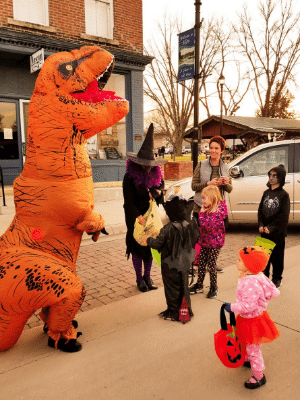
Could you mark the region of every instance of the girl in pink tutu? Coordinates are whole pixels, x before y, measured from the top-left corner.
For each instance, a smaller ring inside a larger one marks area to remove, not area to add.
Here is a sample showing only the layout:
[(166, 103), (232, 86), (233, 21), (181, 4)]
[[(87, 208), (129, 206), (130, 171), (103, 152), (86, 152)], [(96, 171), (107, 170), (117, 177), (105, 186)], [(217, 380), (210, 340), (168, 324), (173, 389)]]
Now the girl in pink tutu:
[(254, 389), (258, 388), (266, 383), (266, 378), (263, 372), (265, 368), (261, 350), (261, 344), (270, 342), (280, 336), (279, 331), (266, 310), (267, 305), (270, 300), (279, 296), (280, 292), (276, 287), (273, 282), (262, 273), (266, 266), (269, 260), (269, 254), (264, 248), (257, 246), (253, 246), (240, 249), (237, 267), (240, 272), (236, 295), (236, 300), (233, 304), (225, 303), (225, 310), (228, 312), (234, 312), (239, 314), (236, 320), (236, 333), (241, 343), (246, 346), (246, 359), (244, 366), (252, 368), (253, 375), (249, 380), (245, 382), (245, 387), (249, 389)]

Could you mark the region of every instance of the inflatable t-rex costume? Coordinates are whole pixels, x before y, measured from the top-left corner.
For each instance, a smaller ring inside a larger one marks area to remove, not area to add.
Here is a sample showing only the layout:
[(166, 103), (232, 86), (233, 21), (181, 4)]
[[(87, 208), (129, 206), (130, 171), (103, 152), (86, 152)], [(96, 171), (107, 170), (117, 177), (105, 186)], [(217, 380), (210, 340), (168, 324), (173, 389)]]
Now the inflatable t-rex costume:
[(113, 57), (109, 52), (94, 46), (85, 46), (78, 50), (53, 54), (46, 60), (38, 76), (29, 107), (28, 144), (23, 172), (14, 182), (14, 194), (16, 214), (9, 228), (0, 239), (0, 351), (10, 348), (16, 343), (29, 317), (37, 310), (43, 308), (40, 315), (48, 327), (49, 345), (67, 351), (78, 351), (82, 346), (76, 341), (77, 335), (71, 321), (78, 311), (85, 297), (85, 289), (75, 272), (75, 265), (83, 232), (94, 233), (96, 237), (104, 226), (103, 218), (94, 211), (93, 184), (90, 164), (85, 147), (87, 139), (115, 123), (128, 113), (128, 101), (115, 96), (113, 92), (102, 91), (112, 71), (114, 62)]

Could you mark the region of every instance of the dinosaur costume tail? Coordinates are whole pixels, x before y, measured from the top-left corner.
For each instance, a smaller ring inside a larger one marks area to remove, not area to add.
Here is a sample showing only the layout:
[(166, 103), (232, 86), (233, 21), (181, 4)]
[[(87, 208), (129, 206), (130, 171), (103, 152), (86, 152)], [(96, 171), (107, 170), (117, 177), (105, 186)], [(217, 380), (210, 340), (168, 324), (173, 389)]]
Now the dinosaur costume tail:
[(81, 306), (85, 296), (85, 289), (79, 278), (73, 273), (69, 267), (61, 262), (56, 258), (37, 251), (30, 251), (26, 248), (19, 248), (19, 249), (7, 251), (4, 258), (4, 262), (8, 267), (0, 273), (0, 279), (5, 275), (6, 287), (1, 289), (2, 295), (2, 301), (0, 313), (0, 351), (6, 350), (14, 346), (22, 332), (27, 321), (36, 310), (48, 306), (48, 315), (43, 317), (49, 328), (48, 335), (57, 342), (60, 338), (71, 339), (76, 339), (76, 332), (72, 325), (72, 321)]

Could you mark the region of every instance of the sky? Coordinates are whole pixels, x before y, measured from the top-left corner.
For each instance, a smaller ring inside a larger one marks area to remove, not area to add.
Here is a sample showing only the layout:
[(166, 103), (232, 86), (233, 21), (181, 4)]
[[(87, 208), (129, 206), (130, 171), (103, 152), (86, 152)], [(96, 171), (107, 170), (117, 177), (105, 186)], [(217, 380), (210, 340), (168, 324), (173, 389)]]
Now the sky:
[[(167, 8), (172, 13), (181, 13), (184, 23), (183, 29), (186, 30), (192, 28), (195, 22), (195, 0), (143, 0), (144, 39), (147, 39), (155, 20), (159, 19), (166, 9)], [(215, 15), (219, 17), (227, 17), (232, 18), (234, 13), (242, 9), (242, 6), (245, 2), (249, 8), (253, 7), (254, 0), (201, 0), (200, 14), (201, 18), (206, 18)]]
[[(183, 31), (193, 28), (195, 21), (195, 0), (143, 0), (143, 13), (144, 35), (144, 45), (149, 40), (155, 31), (156, 27), (155, 22), (161, 18), (165, 12), (167, 10), (174, 14), (182, 15), (183, 25)], [(220, 18), (223, 17), (233, 21), (237, 12), (241, 12), (243, 4), (247, 5), (249, 11), (253, 10), (256, 4), (256, 0), (201, 0), (200, 14), (200, 18), (208, 19), (213, 16)], [(258, 107), (250, 93), (247, 97), (236, 114), (240, 116), (254, 116), (255, 111)], [(293, 104), (293, 108), (300, 114), (300, 94), (294, 93), (296, 98)], [(216, 101), (211, 113), (219, 115), (220, 113), (220, 105)], [(200, 120), (206, 118), (206, 113), (200, 109)], [(150, 109), (150, 105), (145, 101), (145, 109), (146, 113)]]

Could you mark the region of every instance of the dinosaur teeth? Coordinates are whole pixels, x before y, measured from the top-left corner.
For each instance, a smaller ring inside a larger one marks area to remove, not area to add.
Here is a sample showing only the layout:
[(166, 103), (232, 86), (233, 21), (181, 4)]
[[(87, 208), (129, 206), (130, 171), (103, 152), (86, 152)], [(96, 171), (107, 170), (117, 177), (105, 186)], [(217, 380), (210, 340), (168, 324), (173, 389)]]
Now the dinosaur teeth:
[(107, 67), (104, 72), (102, 72), (100, 76), (97, 79), (98, 81), (105, 76), (105, 74), (109, 73), (110, 76), (110, 72), (111, 73), (114, 62), (114, 58), (113, 57), (110, 63)]

